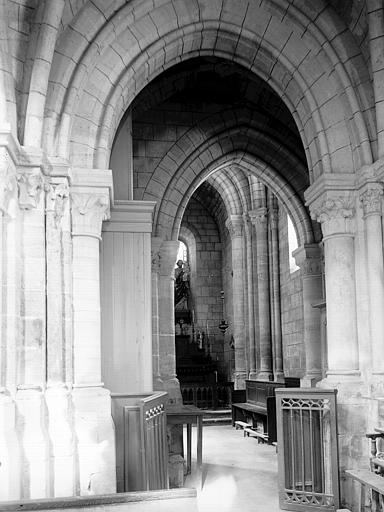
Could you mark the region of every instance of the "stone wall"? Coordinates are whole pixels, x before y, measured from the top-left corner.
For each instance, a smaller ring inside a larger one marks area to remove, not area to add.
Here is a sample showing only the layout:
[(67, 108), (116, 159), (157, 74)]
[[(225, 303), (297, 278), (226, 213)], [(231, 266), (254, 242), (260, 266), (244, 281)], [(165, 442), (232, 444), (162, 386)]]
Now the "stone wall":
[(299, 269), (291, 273), (289, 263), (289, 252), (287, 218), (286, 211), (281, 207), (279, 219), (279, 232), (280, 266), (281, 300), (282, 334), (283, 342), (284, 372), (285, 376), (294, 377), (302, 377), (305, 370), (305, 356), (303, 342), (303, 313), (302, 290), (302, 280)]
[(199, 330), (208, 336), (209, 351), (213, 360), (218, 362), (219, 372), (223, 375), (225, 370), (222, 335), (218, 327), (222, 317), (222, 306), (220, 295), (222, 288), (222, 246), (218, 228), (213, 218), (201, 203), (193, 199), (188, 204), (182, 222), (195, 234), (196, 246), (196, 270), (191, 280), (192, 305), (194, 312), (196, 334)]

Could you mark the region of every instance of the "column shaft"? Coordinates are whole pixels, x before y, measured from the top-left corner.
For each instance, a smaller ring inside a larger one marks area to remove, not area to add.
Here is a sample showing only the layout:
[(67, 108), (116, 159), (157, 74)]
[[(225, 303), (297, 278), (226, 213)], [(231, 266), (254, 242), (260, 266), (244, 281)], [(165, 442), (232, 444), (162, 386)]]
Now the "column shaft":
[(248, 324), (248, 329), (247, 358), (249, 374), (249, 378), (255, 378), (256, 374), (255, 338), (255, 327), (254, 304), (254, 296), (255, 292), (254, 290), (253, 267), (253, 258), (252, 231), (248, 215), (244, 216), (245, 239), (246, 247), (246, 264), (247, 286)]
[(101, 494), (115, 492), (116, 486), (115, 441), (114, 428), (111, 415), (111, 403), (110, 392), (102, 387), (101, 376), (100, 301), (100, 284), (99, 249), (102, 223), (109, 215), (110, 190), (112, 181), (111, 171), (73, 169), (73, 185), (71, 190), (73, 253), (73, 326), (74, 387), (72, 395), (74, 427), (76, 439), (78, 475), (76, 494)]
[(275, 197), (271, 197), (270, 221), (271, 245), (271, 289), (273, 309), (272, 321), (273, 327), (274, 364), (274, 381), (280, 381), (284, 380), (283, 361), (281, 313), (280, 290), (280, 275), (279, 252), (279, 246), (278, 223), (279, 218), (277, 201)]
[(161, 264), (160, 268), (158, 293), (159, 303), (158, 302), (159, 318), (160, 374), (164, 385), (164, 390), (168, 392), (171, 403), (182, 402), (180, 387), (176, 375), (175, 325), (174, 302), (174, 271), (179, 243), (176, 241), (164, 241), (161, 247)]
[(243, 222), (242, 216), (238, 215), (231, 215), (227, 220), (226, 225), (229, 230), (231, 237), (232, 270), (233, 274), (233, 332), (235, 347), (235, 371), (234, 380), (236, 389), (241, 389), (245, 387), (246, 370), (245, 357), (244, 314), (244, 280), (243, 257), (243, 238), (242, 234)]
[(267, 208), (261, 207), (251, 212), (251, 218), (255, 228), (255, 233), (257, 248), (257, 267), (258, 289), (258, 307), (260, 362), (258, 379), (265, 380), (271, 380), (273, 376), (272, 367), (271, 325), (270, 310), (270, 280), (269, 282), (268, 240)]
[(383, 190), (381, 184), (375, 184), (363, 192), (360, 197), (363, 207), (366, 232), (367, 269), (368, 277), (369, 308), (372, 361), (372, 374), (384, 374), (384, 346), (383, 342), (384, 336), (384, 279), (383, 256), (382, 215), (382, 202)]
[(322, 298), (322, 272), (321, 253), (317, 244), (308, 244), (294, 251), (295, 263), (300, 267), (303, 287), (303, 309), (304, 331), (305, 365), (305, 374), (302, 380), (302, 386), (310, 387), (315, 385), (321, 378), (322, 374), (321, 320), (321, 312), (318, 308), (314, 308), (313, 305), (318, 303)]
[(356, 321), (355, 277), (354, 260), (354, 241), (351, 235), (347, 234), (343, 236), (333, 236), (324, 240), (327, 311), (328, 366), (328, 374), (346, 375), (358, 373), (359, 364), (358, 355)]

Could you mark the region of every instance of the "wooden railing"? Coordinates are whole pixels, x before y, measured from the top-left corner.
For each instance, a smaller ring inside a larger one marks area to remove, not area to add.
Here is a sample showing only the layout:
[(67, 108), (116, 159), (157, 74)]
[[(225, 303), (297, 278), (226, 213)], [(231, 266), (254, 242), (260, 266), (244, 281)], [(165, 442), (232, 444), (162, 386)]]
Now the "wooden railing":
[(204, 383), (181, 383), (181, 391), (184, 405), (193, 405), (200, 408), (210, 408), (215, 409), (219, 407), (225, 407), (230, 405), (231, 401), (231, 385), (226, 383), (202, 384)]
[(166, 429), (166, 420), (165, 405), (167, 396), (167, 392), (156, 392), (151, 395), (145, 394), (112, 394), (112, 413), (116, 429), (117, 492), (156, 490), (168, 488), (168, 453)]

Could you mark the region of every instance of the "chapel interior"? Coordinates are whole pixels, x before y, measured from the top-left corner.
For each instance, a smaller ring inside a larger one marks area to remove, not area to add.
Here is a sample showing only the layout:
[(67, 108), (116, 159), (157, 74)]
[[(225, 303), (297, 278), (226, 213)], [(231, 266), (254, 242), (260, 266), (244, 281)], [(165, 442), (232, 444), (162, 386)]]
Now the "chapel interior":
[[(255, 486), (269, 473), (263, 454), (274, 450), (273, 474), (267, 482), (277, 480), (271, 510), (382, 510), (384, 499), (384, 230), (382, 218), (384, 179), (384, 4), (377, 0), (0, 0), (0, 510), (51, 510), (63, 508), (102, 510), (105, 505), (128, 510), (204, 512), (201, 496), (216, 459), (221, 460), (220, 431), (223, 446), (244, 446), (244, 460), (255, 458)], [(216, 443), (216, 449), (202, 449), (204, 438)]]

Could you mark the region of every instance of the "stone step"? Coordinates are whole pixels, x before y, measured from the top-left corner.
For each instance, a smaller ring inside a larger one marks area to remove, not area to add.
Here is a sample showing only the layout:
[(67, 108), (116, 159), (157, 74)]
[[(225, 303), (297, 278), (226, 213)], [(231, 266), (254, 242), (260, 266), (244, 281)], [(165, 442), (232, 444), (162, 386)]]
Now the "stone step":
[(219, 409), (217, 410), (204, 410), (203, 424), (204, 426), (215, 425), (227, 425), (232, 423), (231, 413), (231, 409)]

